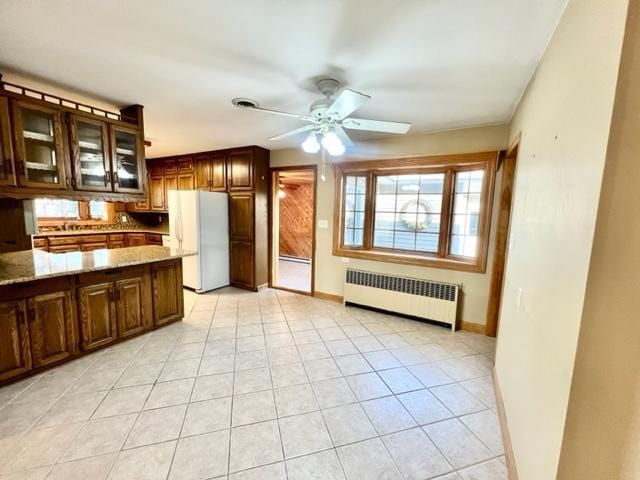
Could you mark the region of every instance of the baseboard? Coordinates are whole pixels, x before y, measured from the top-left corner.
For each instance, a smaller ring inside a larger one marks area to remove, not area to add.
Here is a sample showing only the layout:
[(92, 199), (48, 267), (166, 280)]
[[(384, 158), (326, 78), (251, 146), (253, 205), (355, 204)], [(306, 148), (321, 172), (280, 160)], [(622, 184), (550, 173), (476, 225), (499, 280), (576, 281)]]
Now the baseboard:
[(477, 323), (461, 321), (460, 324), (460, 329), (466, 331), (468, 331), (485, 335), (485, 327), (487, 327), (483, 324), (477, 324)]
[(337, 302), (339, 303), (343, 303), (344, 299), (344, 297), (339, 295), (331, 294), (323, 292), (315, 291), (313, 294), (313, 296), (319, 299)]
[(495, 367), (494, 366), (492, 373), (494, 388), (496, 399), (499, 421), (501, 429), (506, 461), (508, 480), (518, 480), (518, 475), (514, 456), (510, 437), (506, 415), (502, 396), (496, 373)]

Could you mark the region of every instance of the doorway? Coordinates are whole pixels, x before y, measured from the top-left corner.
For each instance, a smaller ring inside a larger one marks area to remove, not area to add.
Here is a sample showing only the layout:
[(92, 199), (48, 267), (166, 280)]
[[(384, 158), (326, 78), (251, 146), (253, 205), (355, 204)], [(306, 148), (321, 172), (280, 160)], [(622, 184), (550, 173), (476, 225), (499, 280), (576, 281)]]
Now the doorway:
[(270, 287), (312, 295), (314, 290), (314, 274), (316, 188), (316, 166), (306, 166), (304, 167), (284, 167), (272, 169), (271, 216), (271, 266)]
[(489, 297), (485, 333), (488, 336), (496, 337), (499, 329), (499, 320), (504, 284), (504, 276), (508, 252), (510, 224), (513, 201), (513, 193), (520, 138), (519, 136), (504, 154), (501, 160), (500, 170), (502, 171), (498, 213), (493, 262), (489, 292)]

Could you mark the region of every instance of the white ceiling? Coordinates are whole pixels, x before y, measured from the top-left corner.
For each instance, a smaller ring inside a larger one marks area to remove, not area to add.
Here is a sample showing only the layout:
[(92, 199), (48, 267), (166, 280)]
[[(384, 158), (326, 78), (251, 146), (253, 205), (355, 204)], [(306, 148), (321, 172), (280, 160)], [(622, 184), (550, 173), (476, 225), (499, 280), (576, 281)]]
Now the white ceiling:
[(101, 1), (71, 0), (2, 0), (0, 22), (0, 65), (2, 69), (53, 81), (58, 85), (120, 105), (139, 103), (145, 106), (146, 137), (154, 143), (147, 153), (150, 157), (251, 144), (276, 149), (300, 144), (300, 137), (273, 143), (266, 138), (301, 125), (297, 120), (233, 108), (230, 99), (239, 96), (253, 98), (265, 107), (305, 114), (311, 102), (320, 97), (311, 79), (329, 74), (344, 82), (346, 86), (373, 96), (357, 113), (358, 117), (413, 122), (412, 133), (508, 122), (566, 5), (566, 0), (109, 0)]

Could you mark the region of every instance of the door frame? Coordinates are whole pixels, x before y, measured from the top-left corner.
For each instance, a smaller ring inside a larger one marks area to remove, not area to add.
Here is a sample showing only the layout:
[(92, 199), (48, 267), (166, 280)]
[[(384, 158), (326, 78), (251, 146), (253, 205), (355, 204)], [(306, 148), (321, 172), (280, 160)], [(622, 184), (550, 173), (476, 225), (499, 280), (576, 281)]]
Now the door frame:
[[(270, 189), (268, 197), (269, 203), (268, 213), (269, 229), (269, 238), (268, 287), (310, 296), (314, 296), (315, 290), (316, 247), (317, 200), (317, 165), (301, 165), (299, 166), (292, 166), (272, 167), (269, 169), (270, 181)], [(313, 215), (312, 238), (311, 277), (311, 287), (310, 292), (302, 291), (279, 286), (273, 284), (274, 258), (274, 246), (273, 242), (274, 236), (273, 232), (274, 212), (274, 204), (278, 193), (279, 183), (275, 181), (280, 171), (300, 171), (308, 170), (313, 171), (314, 176), (313, 187)]]
[(518, 134), (513, 142), (500, 158), (499, 167), (502, 166), (502, 178), (500, 188), (495, 240), (487, 309), (485, 329), (485, 336), (497, 337), (504, 287), (504, 276), (508, 253), (508, 248), (514, 193), (515, 179), (521, 134)]

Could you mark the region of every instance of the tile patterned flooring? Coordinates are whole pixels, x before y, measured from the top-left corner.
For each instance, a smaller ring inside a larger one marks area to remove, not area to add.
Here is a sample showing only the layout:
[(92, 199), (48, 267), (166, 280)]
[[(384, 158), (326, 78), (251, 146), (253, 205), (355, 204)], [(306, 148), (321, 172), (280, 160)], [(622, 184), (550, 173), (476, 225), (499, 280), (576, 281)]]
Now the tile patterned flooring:
[(186, 292), (186, 320), (76, 360), (32, 378), (0, 388), (0, 480), (124, 480), (217, 480), (390, 480), (395, 479), (486, 480), (507, 479), (491, 377), (494, 339), (466, 332), (451, 333), (445, 328), (274, 290), (251, 293), (230, 289), (199, 296)]

